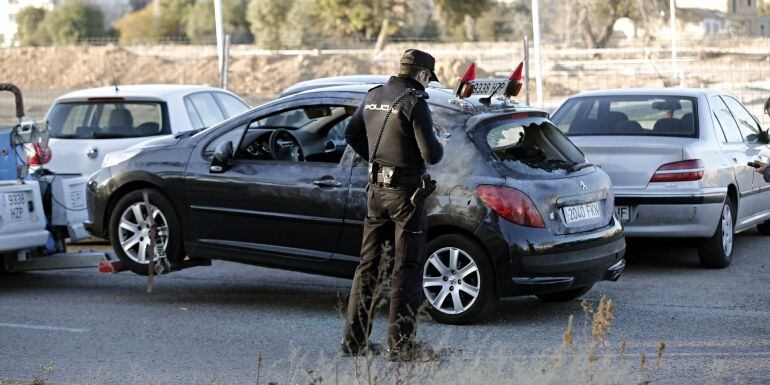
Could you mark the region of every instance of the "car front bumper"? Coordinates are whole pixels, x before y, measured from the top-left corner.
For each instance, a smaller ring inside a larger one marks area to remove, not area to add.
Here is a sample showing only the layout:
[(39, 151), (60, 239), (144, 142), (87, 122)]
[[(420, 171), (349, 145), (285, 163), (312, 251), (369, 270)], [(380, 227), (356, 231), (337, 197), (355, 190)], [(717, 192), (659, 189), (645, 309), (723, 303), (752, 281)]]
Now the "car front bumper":
[(717, 227), (722, 210), (722, 206), (726, 196), (726, 192), (711, 192), (707, 193), (682, 195), (616, 195), (615, 206), (625, 206), (629, 207), (630, 220), (622, 222), (626, 236), (631, 237), (709, 237), (713, 235)]

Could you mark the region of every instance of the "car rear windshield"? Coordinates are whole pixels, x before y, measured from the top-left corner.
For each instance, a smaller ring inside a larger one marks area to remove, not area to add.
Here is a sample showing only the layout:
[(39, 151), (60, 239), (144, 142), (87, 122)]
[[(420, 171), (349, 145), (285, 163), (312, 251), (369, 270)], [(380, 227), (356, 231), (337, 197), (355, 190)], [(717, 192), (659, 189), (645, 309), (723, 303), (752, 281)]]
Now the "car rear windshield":
[(477, 138), (490, 149), (494, 158), (511, 170), (523, 175), (563, 175), (569, 173), (574, 167), (585, 163), (585, 157), (575, 145), (560, 132), (558, 128), (547, 119), (542, 117), (528, 117), (517, 119), (497, 119), (484, 125), (476, 131)]
[(59, 103), (54, 106), (48, 116), (49, 124), (51, 128), (51, 137), (62, 139), (133, 138), (169, 134), (170, 130), (167, 121), (165, 104), (160, 102), (143, 102), (116, 101), (112, 102), (93, 102)]
[(568, 100), (552, 117), (553, 122), (558, 126), (561, 131), (570, 136), (585, 135), (628, 135), (694, 137), (697, 131), (697, 120), (696, 99), (691, 97), (669, 96), (641, 96), (617, 95), (615, 96), (580, 97)]

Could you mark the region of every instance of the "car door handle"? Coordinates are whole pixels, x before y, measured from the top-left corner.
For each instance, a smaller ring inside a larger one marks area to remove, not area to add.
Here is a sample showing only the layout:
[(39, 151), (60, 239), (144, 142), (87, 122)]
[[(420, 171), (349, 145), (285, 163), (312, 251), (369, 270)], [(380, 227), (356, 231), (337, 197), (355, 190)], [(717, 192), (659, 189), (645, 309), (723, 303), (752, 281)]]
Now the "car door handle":
[(341, 187), (343, 183), (336, 181), (336, 180), (332, 178), (333, 179), (323, 179), (314, 181), (313, 184), (320, 187)]

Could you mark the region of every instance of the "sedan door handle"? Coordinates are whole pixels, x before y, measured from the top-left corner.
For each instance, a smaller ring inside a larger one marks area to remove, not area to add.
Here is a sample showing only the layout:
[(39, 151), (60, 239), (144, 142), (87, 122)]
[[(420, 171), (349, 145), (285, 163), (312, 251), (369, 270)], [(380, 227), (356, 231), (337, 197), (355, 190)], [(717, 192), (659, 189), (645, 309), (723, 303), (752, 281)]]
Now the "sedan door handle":
[(343, 183), (336, 181), (336, 180), (332, 178), (333, 179), (323, 179), (314, 181), (313, 184), (320, 187), (341, 187)]

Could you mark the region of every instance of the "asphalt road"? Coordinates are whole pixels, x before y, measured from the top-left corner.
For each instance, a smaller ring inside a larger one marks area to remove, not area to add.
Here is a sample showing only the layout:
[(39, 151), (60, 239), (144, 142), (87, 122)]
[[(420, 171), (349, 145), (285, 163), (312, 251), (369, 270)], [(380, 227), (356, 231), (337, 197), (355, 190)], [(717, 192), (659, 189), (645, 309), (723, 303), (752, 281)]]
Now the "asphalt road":
[[(110, 276), (88, 269), (28, 273), (0, 277), (0, 379), (40, 377), (51, 381), (77, 383), (160, 383), (165, 384), (256, 383), (257, 354), (263, 353), (264, 365), (275, 375), (292, 369), (290, 357), (336, 351), (343, 322), (339, 310), (339, 296), (348, 291), (350, 281), (214, 261), (213, 267), (195, 268), (157, 278), (153, 294), (145, 294), (146, 279), (127, 272)], [(725, 270), (700, 269), (695, 251), (678, 243), (648, 242), (631, 252), (634, 259), (618, 283), (602, 282), (583, 298), (596, 302), (602, 294), (614, 299), (616, 310), (610, 344), (627, 341), (627, 355), (654, 354), (659, 341), (667, 344), (664, 358), (653, 378), (653, 383), (678, 384), (733, 383), (770, 384), (770, 239), (753, 231), (738, 236), (733, 265)], [(579, 300), (563, 304), (545, 304), (532, 297), (502, 300), (495, 315), (481, 324), (470, 326), (447, 326), (430, 322), (420, 325), (420, 337), (433, 341), (446, 341), (458, 348), (477, 346), (480, 342), (494, 343), (513, 358), (547, 347), (558, 347), (569, 314), (582, 315)], [(386, 317), (378, 317), (373, 339), (384, 341)]]

